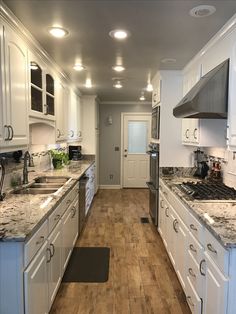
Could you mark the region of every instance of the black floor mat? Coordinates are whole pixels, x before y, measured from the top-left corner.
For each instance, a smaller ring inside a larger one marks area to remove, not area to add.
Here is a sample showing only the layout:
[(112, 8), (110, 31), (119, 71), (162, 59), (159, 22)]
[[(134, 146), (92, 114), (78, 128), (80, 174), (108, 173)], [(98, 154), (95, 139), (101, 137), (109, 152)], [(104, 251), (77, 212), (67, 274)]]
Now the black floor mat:
[(149, 218), (147, 217), (141, 217), (141, 219), (140, 217), (141, 223), (145, 224), (143, 223), (149, 223)]
[(62, 281), (65, 282), (107, 282), (109, 275), (109, 268), (110, 248), (106, 247), (74, 247), (71, 257), (64, 275)]

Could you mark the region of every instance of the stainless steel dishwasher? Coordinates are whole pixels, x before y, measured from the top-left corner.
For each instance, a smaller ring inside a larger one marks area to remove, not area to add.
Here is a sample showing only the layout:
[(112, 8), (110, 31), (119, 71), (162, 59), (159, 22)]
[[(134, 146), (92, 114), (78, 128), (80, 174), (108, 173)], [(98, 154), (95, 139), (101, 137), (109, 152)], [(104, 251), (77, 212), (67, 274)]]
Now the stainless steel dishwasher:
[(86, 193), (86, 187), (87, 181), (90, 179), (85, 175), (81, 177), (79, 181), (79, 235), (80, 235), (84, 227), (85, 221), (85, 216), (86, 218), (85, 211)]

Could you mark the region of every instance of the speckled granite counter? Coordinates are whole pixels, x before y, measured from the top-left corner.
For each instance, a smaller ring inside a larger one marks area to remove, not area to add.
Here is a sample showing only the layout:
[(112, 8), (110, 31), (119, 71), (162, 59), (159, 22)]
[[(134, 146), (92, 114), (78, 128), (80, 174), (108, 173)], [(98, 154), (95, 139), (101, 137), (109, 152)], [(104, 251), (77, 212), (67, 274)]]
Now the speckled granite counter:
[(204, 225), (219, 241), (224, 247), (228, 248), (232, 247), (236, 247), (236, 202), (218, 201), (207, 202), (195, 201), (189, 200), (188, 196), (181, 191), (176, 185), (177, 184), (185, 181), (189, 181), (200, 180), (190, 176), (191, 172), (187, 171), (183, 172), (180, 171), (179, 173), (173, 173), (170, 175), (161, 175), (161, 179), (170, 189), (172, 191), (181, 199), (184, 204), (188, 206), (190, 210)]
[(31, 236), (48, 217), (57, 205), (60, 200), (76, 183), (76, 182), (94, 162), (93, 160), (83, 160), (59, 170), (50, 170), (46, 172), (36, 173), (31, 174), (30, 179), (31, 183), (36, 177), (45, 176), (65, 176), (70, 178), (65, 185), (54, 194), (46, 195), (25, 195), (8, 194), (2, 203), (0, 201), (0, 241), (25, 241)]

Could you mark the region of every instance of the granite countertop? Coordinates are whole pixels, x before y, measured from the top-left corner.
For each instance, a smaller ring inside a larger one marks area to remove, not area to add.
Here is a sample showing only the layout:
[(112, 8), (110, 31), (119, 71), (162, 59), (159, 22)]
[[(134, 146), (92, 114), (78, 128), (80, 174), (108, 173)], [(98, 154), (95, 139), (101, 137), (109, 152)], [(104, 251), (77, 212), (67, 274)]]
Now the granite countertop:
[(46, 172), (38, 172), (32, 173), (29, 177), (31, 184), (35, 178), (42, 176), (64, 176), (70, 178), (55, 194), (45, 195), (9, 194), (5, 197), (4, 201), (0, 202), (0, 241), (27, 241), (31, 236), (48, 217), (57, 205), (61, 198), (63, 196), (75, 185), (77, 181), (94, 162), (93, 160), (81, 160), (59, 170), (49, 170)]
[(176, 184), (186, 181), (200, 181), (192, 176), (187, 176), (180, 173), (179, 174), (165, 175), (162, 174), (161, 177), (162, 181), (173, 191), (190, 210), (204, 225), (212, 234), (225, 248), (229, 248), (236, 247), (236, 202), (218, 201), (206, 202), (196, 201), (190, 200), (188, 196), (179, 189)]

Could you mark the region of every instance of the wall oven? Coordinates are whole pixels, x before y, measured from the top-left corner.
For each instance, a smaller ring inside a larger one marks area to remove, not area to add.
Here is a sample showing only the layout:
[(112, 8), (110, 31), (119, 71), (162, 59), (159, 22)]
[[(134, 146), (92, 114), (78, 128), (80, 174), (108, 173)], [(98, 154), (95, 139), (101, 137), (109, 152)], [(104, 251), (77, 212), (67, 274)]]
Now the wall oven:
[(146, 183), (149, 189), (149, 212), (153, 222), (157, 227), (158, 223), (158, 213), (159, 193), (159, 144), (155, 143), (151, 143), (149, 146), (150, 150), (146, 153), (148, 153), (150, 157), (150, 181)]
[(152, 113), (151, 131), (151, 137), (154, 139), (159, 139), (160, 137), (160, 106), (156, 106), (158, 107), (153, 108)]

